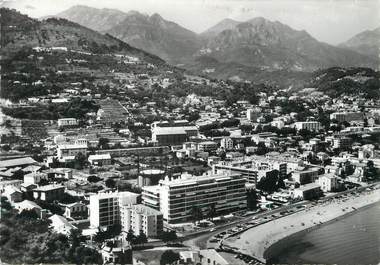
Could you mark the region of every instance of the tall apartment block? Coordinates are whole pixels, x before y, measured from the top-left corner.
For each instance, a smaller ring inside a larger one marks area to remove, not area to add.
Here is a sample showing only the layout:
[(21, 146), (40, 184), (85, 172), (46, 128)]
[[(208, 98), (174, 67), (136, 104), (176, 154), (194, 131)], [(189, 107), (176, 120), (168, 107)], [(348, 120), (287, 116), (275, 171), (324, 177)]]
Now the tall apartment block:
[(137, 204), (138, 200), (139, 194), (128, 192), (110, 192), (108, 193), (100, 193), (90, 196), (90, 226), (94, 228), (101, 227), (107, 227), (111, 226), (115, 224), (120, 224), (120, 207), (123, 206), (133, 204)]
[(176, 223), (189, 221), (193, 220), (192, 212), (195, 207), (199, 208), (205, 216), (211, 207), (215, 209), (215, 214), (231, 213), (232, 212), (246, 209), (247, 206), (245, 184), (246, 180), (239, 174), (225, 174), (221, 175), (204, 175), (199, 177), (195, 177), (188, 175), (184, 175), (176, 179), (170, 179), (167, 177), (160, 181), (158, 185), (143, 187), (142, 198), (142, 203), (147, 206), (154, 207), (162, 213), (164, 221), (171, 223)]

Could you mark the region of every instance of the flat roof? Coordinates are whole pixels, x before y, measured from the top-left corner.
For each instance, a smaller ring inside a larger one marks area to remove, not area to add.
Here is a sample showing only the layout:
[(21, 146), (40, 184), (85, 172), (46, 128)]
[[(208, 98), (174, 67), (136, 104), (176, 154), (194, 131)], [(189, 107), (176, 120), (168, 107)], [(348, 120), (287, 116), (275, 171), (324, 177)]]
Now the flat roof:
[(303, 191), (314, 189), (322, 187), (318, 184), (314, 183), (307, 183), (309, 184), (302, 185), (297, 189)]
[(48, 184), (50, 185), (41, 186), (33, 190), (34, 191), (48, 191), (58, 189), (65, 188), (64, 186), (55, 184)]
[(4, 168), (20, 166), (25, 165), (35, 164), (38, 162), (33, 159), (34, 158), (29, 157), (26, 157), (22, 158), (12, 159), (8, 160), (0, 161), (0, 168)]
[(205, 183), (209, 182), (218, 181), (229, 180), (235, 177), (240, 176), (242, 176), (239, 174), (221, 174), (217, 175), (212, 175), (194, 176), (188, 175), (190, 176), (182, 176), (179, 178), (170, 180), (168, 179), (160, 180), (159, 183), (164, 185), (166, 186), (173, 187), (187, 185), (193, 185)]
[(90, 155), (88, 158), (88, 160), (92, 160), (105, 159), (111, 159), (111, 155), (108, 153), (106, 154), (100, 154)]
[(186, 134), (186, 131), (194, 130), (198, 130), (199, 129), (195, 126), (174, 126), (172, 127), (155, 127), (152, 132), (156, 134), (157, 135), (165, 135), (182, 134)]

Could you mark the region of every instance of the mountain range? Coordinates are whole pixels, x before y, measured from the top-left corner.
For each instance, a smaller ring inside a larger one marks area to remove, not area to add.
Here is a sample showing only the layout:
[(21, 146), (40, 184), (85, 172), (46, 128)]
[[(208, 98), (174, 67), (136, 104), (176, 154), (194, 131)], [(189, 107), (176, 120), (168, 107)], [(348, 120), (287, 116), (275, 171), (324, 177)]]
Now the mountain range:
[[(369, 53), (365, 45), (371, 45), (371, 49), (375, 50), (372, 40), (376, 37), (376, 32), (372, 33), (373, 37), (363, 38), (355, 37), (342, 45), (334, 46), (318, 41), (305, 31), (299, 31), (277, 21), (272, 21), (259, 17), (243, 22), (227, 19), (223, 20), (201, 34), (197, 34), (173, 22), (166, 20), (156, 13), (151, 16), (134, 11), (124, 13), (118, 10), (92, 8), (85, 6), (75, 6), (56, 15), (75, 22), (92, 29), (107, 33), (128, 43), (133, 46), (156, 55), (173, 64), (179, 64), (188, 69), (206, 72), (212, 76), (224, 77), (239, 76), (244, 72), (252, 72), (252, 68), (269, 71), (285, 70), (296, 71), (312, 71), (317, 69), (335, 66), (357, 66), (378, 67), (379, 63), (378, 56), (373, 58), (373, 52)], [(243, 70), (228, 74), (220, 73), (217, 69), (226, 68), (233, 65)]]
[(360, 33), (354, 36), (345, 42), (340, 44), (339, 46), (345, 48), (355, 51), (362, 54), (370, 56), (373, 58), (379, 58), (380, 56), (380, 27), (377, 28), (373, 30), (367, 30)]
[(2, 34), (1, 43), (2, 45), (1, 54), (6, 58), (26, 47), (35, 47), (39, 46), (44, 47), (64, 47), (81, 51), (100, 53), (114, 52), (121, 53), (136, 56), (151, 63), (162, 64), (166, 63), (161, 58), (134, 47), (108, 34), (103, 34), (68, 20), (61, 18), (50, 18), (40, 21), (29, 17), (14, 10), (4, 8), (0, 8), (1, 15), (0, 20), (2, 27)]

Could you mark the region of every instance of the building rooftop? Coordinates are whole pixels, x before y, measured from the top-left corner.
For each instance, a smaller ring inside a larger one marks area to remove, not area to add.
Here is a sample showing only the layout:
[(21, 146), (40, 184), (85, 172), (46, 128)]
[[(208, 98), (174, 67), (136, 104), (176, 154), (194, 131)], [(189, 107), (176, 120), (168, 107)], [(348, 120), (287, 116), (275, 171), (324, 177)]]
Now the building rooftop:
[(58, 145), (58, 148), (63, 149), (87, 149), (87, 145), (83, 144), (61, 144), (63, 145)]
[(187, 185), (194, 185), (204, 183), (223, 181), (231, 179), (242, 176), (239, 174), (231, 174), (209, 175), (195, 176), (188, 174), (183, 174), (178, 178), (174, 179), (170, 179), (167, 177), (163, 180), (159, 181), (160, 186), (167, 186), (171, 187)]
[(169, 135), (182, 134), (186, 134), (186, 131), (197, 130), (199, 129), (195, 126), (176, 126), (174, 127), (154, 127), (152, 133), (153, 133), (157, 135)]
[(94, 194), (90, 196), (90, 199), (93, 198), (103, 199), (119, 197), (134, 196), (139, 196), (139, 194), (126, 191), (122, 191), (124, 192), (102, 192), (95, 194)]
[(19, 166), (35, 164), (38, 162), (33, 159), (34, 158), (29, 157), (26, 157), (22, 158), (12, 159), (8, 160), (0, 161), (0, 168), (6, 168)]
[(318, 184), (314, 183), (307, 183), (309, 184), (301, 185), (298, 189), (298, 190), (305, 191), (314, 189), (322, 187)]
[(159, 211), (142, 204), (137, 204), (135, 205), (127, 206), (125, 207), (129, 207), (136, 211), (138, 213), (146, 215), (159, 215), (163, 214)]
[(48, 184), (50, 185), (41, 186), (33, 190), (36, 191), (47, 191), (59, 189), (65, 188), (64, 186), (57, 184)]
[(102, 154), (90, 155), (88, 158), (88, 160), (96, 160), (107, 159), (111, 159), (111, 155), (109, 153), (107, 154)]

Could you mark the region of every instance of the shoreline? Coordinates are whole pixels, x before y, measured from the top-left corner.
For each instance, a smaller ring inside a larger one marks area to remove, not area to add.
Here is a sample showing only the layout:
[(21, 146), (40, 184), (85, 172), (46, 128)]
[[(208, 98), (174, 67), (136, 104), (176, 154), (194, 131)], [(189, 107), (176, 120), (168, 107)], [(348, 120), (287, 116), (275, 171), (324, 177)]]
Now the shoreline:
[(380, 204), (380, 201), (376, 201), (372, 203), (371, 203), (360, 208), (354, 211), (348, 212), (347, 213), (330, 220), (322, 224), (316, 225), (314, 226), (294, 233), (281, 239), (270, 246), (265, 250), (263, 256), (266, 261), (270, 263), (271, 260), (288, 246), (288, 242), (293, 242), (291, 241), (301, 237), (305, 234), (322, 227), (331, 224), (340, 220), (344, 219), (349, 216), (354, 215), (364, 210), (372, 207), (377, 204)]
[(336, 199), (331, 202), (325, 202), (319, 205), (307, 208), (303, 211), (284, 217), (278, 219), (250, 229), (237, 236), (231, 237), (225, 240), (224, 244), (228, 246), (233, 247), (241, 253), (254, 257), (260, 260), (264, 260), (268, 261), (286, 245), (286, 243), (300, 235), (307, 232), (318, 228), (325, 224), (331, 223), (370, 206), (376, 203), (380, 202), (380, 190), (377, 189), (369, 191), (364, 191), (358, 196), (354, 196), (341, 199)]

